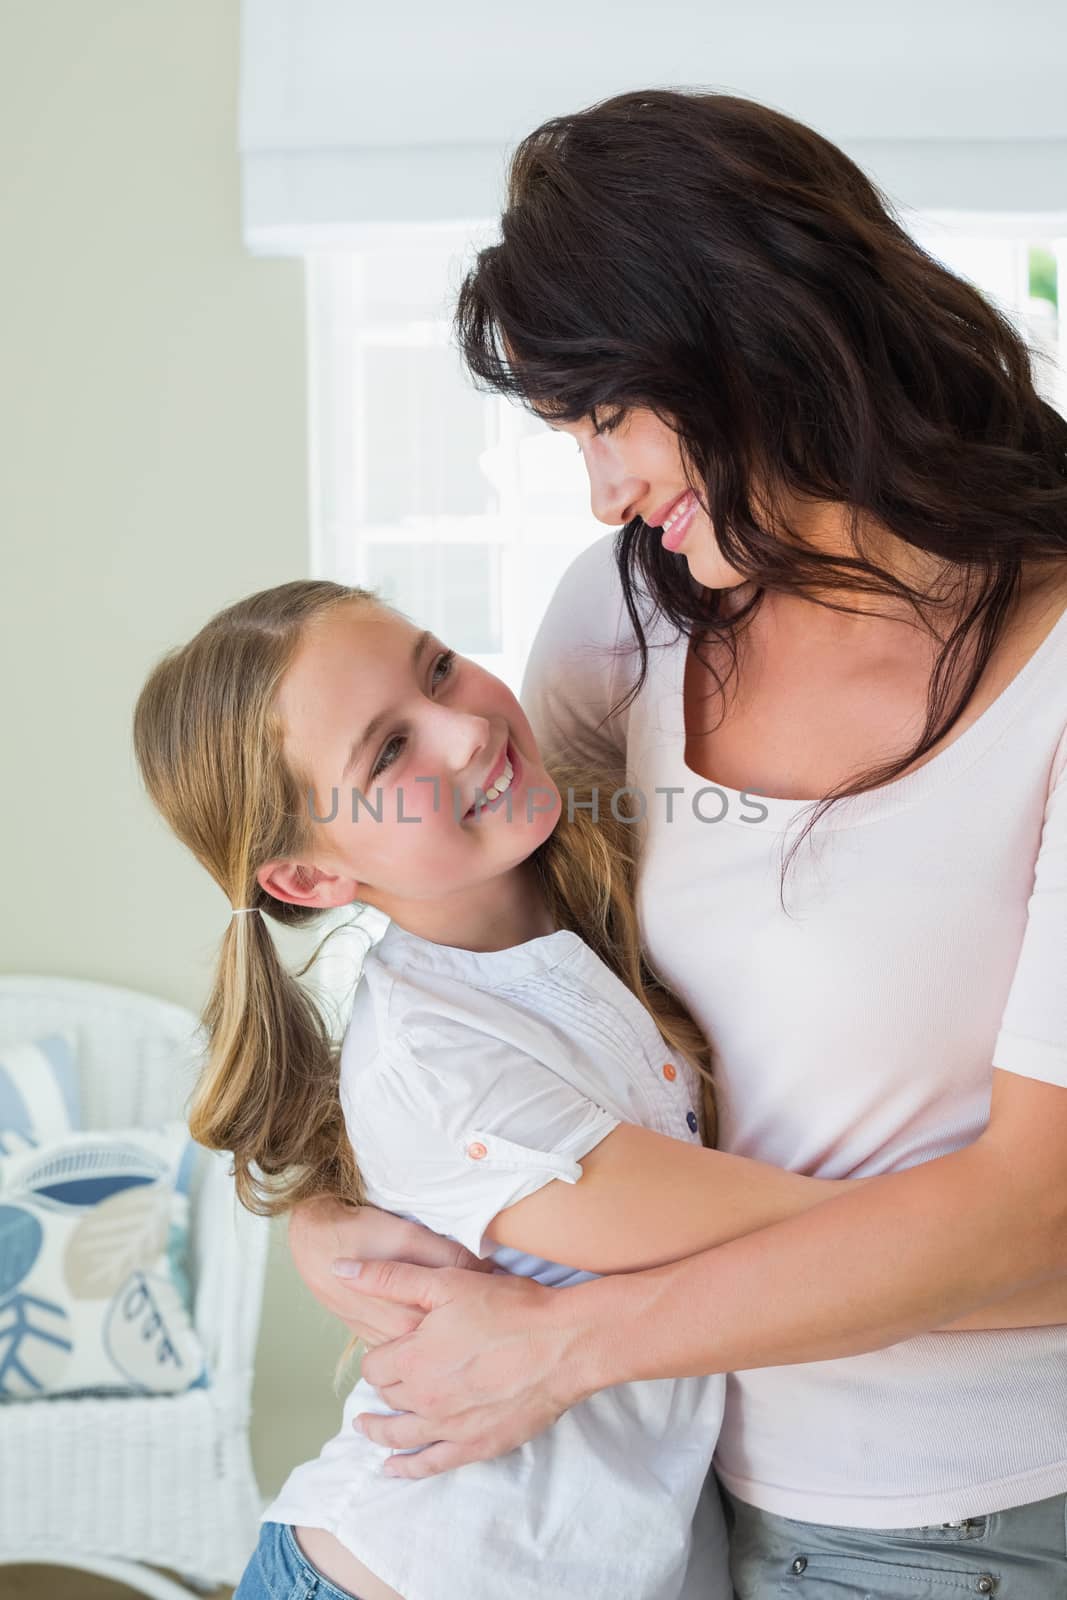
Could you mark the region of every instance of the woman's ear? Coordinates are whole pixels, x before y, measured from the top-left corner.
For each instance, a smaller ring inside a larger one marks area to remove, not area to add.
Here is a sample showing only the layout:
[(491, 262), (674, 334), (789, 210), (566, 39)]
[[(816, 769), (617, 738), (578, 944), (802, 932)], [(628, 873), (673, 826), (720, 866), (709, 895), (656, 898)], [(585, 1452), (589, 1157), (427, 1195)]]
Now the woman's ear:
[(293, 861), (277, 861), (260, 868), (256, 875), (257, 882), (266, 893), (283, 902), (320, 908), (348, 905), (358, 897), (359, 887), (357, 880), (330, 874), (312, 865)]

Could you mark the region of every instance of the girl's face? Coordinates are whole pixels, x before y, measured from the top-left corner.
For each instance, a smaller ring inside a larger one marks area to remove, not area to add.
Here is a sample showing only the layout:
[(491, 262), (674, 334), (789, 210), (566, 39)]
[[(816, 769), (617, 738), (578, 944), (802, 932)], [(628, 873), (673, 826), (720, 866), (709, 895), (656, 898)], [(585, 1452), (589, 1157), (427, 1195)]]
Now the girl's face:
[(471, 914), (499, 907), (501, 885), (551, 833), (560, 812), (560, 798), (544, 767), (529, 725), (517, 699), (502, 682), (387, 608), (357, 599), (331, 609), (311, 622), (275, 698), (285, 731), (284, 752), (295, 770), (306, 774), (315, 792), (309, 801), (313, 843), (301, 863), (272, 863), (258, 874), (262, 887), (283, 899), (322, 906), (347, 904), (356, 899), (377, 906), (406, 926), (429, 926), (445, 910), (470, 927)]
[(610, 526), (619, 526), (639, 515), (670, 550), (682, 553), (696, 582), (711, 589), (733, 588), (747, 581), (723, 560), (709, 516), (687, 486), (678, 438), (651, 410), (636, 408), (625, 412), (617, 428), (598, 434), (589, 418), (577, 423), (548, 424), (557, 431), (566, 432), (577, 440), (590, 481), (593, 516)]

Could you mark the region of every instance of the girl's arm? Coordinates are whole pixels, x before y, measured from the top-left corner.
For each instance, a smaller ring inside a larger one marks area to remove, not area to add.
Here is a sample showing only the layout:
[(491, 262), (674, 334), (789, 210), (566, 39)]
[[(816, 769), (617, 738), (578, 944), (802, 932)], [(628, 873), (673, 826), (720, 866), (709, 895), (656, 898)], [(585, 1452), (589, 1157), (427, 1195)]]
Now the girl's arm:
[(367, 1355), (363, 1374), (404, 1416), (357, 1419), (371, 1438), (396, 1450), (430, 1447), (389, 1461), (390, 1474), (421, 1478), (473, 1460), (494, 1458), (539, 1433), (573, 1404), (614, 1383), (833, 1359), (878, 1349), (949, 1323), (1017, 1290), (1049, 1282), (1067, 1271), (1067, 1089), (1003, 1071), (995, 1071), (989, 1126), (972, 1146), (910, 1169), (857, 1183), (804, 1213), (676, 1263), (553, 1290), (532, 1281), (370, 1262), (361, 1271), (360, 1292), (414, 1305), (428, 1314), (413, 1333)]
[(582, 1180), (575, 1184), (554, 1181), (501, 1211), (485, 1230), (492, 1242), (593, 1273), (628, 1273), (672, 1262), (803, 1212), (826, 1201), (845, 1187), (845, 1183), (810, 1177), (666, 1136), (638, 1125), (622, 1123), (581, 1159)]
[[(597, 1273), (625, 1273), (677, 1261), (801, 1212), (874, 1179), (817, 1180), (756, 1161), (706, 1149), (624, 1123), (582, 1159), (583, 1179), (577, 1186), (554, 1182), (500, 1213), (488, 1230), (494, 1242)], [(492, 1264), (429, 1229), (370, 1206), (356, 1208), (322, 1197), (296, 1207), (289, 1225), (289, 1245), (299, 1273), (315, 1298), (372, 1348), (411, 1331), (422, 1321), (422, 1311), (373, 1296), (333, 1272), (335, 1259), (392, 1260), (430, 1267), (460, 1267), (489, 1273)], [(1012, 1292), (943, 1325), (952, 1331), (1067, 1325), (1067, 1272), (1045, 1284)]]
[[(1067, 1171), (1062, 1158), (1067, 1136), (1067, 1089), (996, 1070), (989, 1126), (972, 1146), (922, 1165), (855, 1185), (822, 1207), (683, 1262), (638, 1275), (575, 1286), (554, 1310), (580, 1358), (575, 1368), (585, 1379), (672, 1376), (828, 1359), (870, 1351), (949, 1323), (1008, 1293), (1054, 1280), (1067, 1269)], [(787, 1284), (804, 1286), (801, 1294), (767, 1292)], [(707, 1309), (706, 1317), (685, 1314), (696, 1303)]]
[[(583, 1180), (575, 1186), (554, 1182), (500, 1213), (489, 1230), (496, 1242), (596, 1272), (631, 1272), (681, 1259), (811, 1208), (834, 1195), (875, 1180), (819, 1180), (663, 1136), (633, 1125), (620, 1125), (582, 1160)], [(491, 1259), (479, 1260), (460, 1245), (418, 1225), (369, 1206), (356, 1208), (322, 1197), (296, 1207), (289, 1226), (289, 1243), (297, 1268), (314, 1297), (372, 1348), (415, 1330), (424, 1314), (420, 1309), (370, 1295), (332, 1271), (334, 1260), (348, 1258), (491, 1271)], [(1067, 1278), (1067, 1274), (1047, 1284), (1009, 1294), (946, 1325), (953, 1330), (1067, 1324)]]
[[(762, 1162), (696, 1146), (631, 1124), (621, 1124), (581, 1160), (583, 1179), (576, 1185), (553, 1182), (500, 1212), (487, 1231), (493, 1242), (599, 1274), (633, 1272), (682, 1259), (806, 1211), (847, 1190), (876, 1181), (872, 1179), (832, 1180), (805, 1177)], [(1021, 1290), (947, 1324), (954, 1331), (1067, 1323), (1067, 1274), (1047, 1284)]]
[(1067, 1270), (1043, 1284), (1021, 1290), (951, 1322), (934, 1331), (967, 1331), (997, 1329), (1015, 1329), (1040, 1326), (1067, 1326)]

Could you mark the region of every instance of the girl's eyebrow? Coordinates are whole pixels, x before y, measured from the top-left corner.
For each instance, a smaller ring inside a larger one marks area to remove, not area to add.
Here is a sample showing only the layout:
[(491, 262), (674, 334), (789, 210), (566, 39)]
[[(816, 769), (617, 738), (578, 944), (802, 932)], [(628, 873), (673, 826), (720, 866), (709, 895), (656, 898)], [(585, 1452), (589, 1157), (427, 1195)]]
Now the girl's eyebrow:
[[(353, 742), (342, 775), (342, 780), (347, 777), (356, 764), (365, 746), (372, 740), (383, 724), (389, 720), (393, 713), (391, 708), (387, 707), (375, 715)], [(423, 651), (433, 636), (430, 630), (423, 630), (416, 638), (411, 657), (413, 671), (417, 673)]]

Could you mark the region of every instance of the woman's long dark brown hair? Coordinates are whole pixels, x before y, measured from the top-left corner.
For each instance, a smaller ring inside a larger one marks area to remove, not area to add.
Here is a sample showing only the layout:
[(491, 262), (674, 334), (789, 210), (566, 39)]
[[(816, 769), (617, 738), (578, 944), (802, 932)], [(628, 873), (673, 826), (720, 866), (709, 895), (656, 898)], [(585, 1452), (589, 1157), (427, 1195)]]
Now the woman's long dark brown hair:
[[(726, 674), (709, 667), (721, 699), (737, 663), (737, 633), (768, 590), (791, 592), (848, 612), (846, 591), (901, 600), (927, 627), (931, 597), (879, 565), (864, 529), (878, 526), (949, 567), (949, 619), (931, 677), (925, 725), (913, 748), (829, 792), (812, 813), (805, 835), (832, 802), (888, 783), (934, 747), (956, 722), (975, 690), (1019, 593), (1023, 563), (1067, 563), (1067, 421), (1034, 392), (1029, 349), (1012, 326), (977, 290), (934, 260), (895, 222), (881, 193), (844, 153), (810, 128), (758, 103), (724, 94), (655, 90), (630, 93), (545, 123), (524, 139), (513, 156), (500, 242), (482, 250), (462, 285), (455, 319), (460, 348), (476, 380), (559, 419), (611, 428), (630, 407), (650, 408), (677, 432), (689, 480), (710, 516), (724, 559), (754, 587), (731, 615), (723, 592), (699, 587), (639, 518), (620, 530), (615, 551), (641, 665), (626, 699), (644, 682), (648, 657), (640, 590), (695, 644), (725, 649)], [(802, 547), (779, 508), (782, 492), (848, 507), (855, 555), (839, 556)]]

